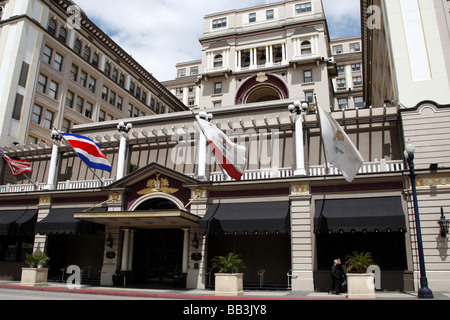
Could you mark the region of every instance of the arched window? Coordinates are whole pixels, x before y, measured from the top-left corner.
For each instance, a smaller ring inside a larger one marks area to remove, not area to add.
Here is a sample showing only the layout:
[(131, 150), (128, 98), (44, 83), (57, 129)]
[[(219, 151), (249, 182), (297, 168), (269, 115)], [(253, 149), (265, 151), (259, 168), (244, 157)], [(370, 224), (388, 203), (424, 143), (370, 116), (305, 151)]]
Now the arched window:
[(219, 54), (214, 57), (214, 68), (219, 68), (223, 66), (223, 56), (220, 54)]
[(108, 63), (106, 63), (105, 66), (105, 71), (104, 69), (105, 75), (109, 77), (110, 75), (111, 69), (111, 65)]
[(62, 27), (59, 29), (58, 40), (65, 44), (66, 42), (67, 33), (65, 28), (63, 27)]
[(74, 50), (79, 56), (81, 53), (81, 48), (82, 44), (80, 40), (78, 39), (76, 39), (74, 45)]
[(306, 40), (301, 43), (301, 54), (304, 55), (313, 53), (311, 51), (311, 45), (310, 41)]
[(90, 61), (89, 60), (91, 52), (89, 47), (87, 46), (85, 46), (83, 53), (83, 57), (86, 61)]
[(98, 66), (98, 55), (95, 51), (92, 56), (92, 59), (91, 64), (96, 67)]
[(49, 22), (47, 30), (51, 35), (55, 36), (56, 30), (56, 21), (54, 19), (50, 19)]

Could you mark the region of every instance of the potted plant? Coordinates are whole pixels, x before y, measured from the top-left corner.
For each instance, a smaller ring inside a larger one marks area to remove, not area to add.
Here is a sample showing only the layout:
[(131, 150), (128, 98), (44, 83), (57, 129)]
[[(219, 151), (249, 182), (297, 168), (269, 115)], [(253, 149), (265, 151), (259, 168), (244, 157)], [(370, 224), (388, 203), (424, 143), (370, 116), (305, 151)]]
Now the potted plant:
[(375, 298), (375, 294), (374, 277), (372, 273), (367, 273), (367, 268), (373, 264), (371, 252), (363, 252), (353, 251), (352, 254), (348, 255), (346, 259), (348, 263), (347, 274), (347, 286), (348, 298)]
[(44, 268), (50, 259), (46, 254), (42, 253), (36, 253), (34, 254), (27, 254), (24, 262), (28, 264), (29, 268), (22, 268), (21, 285), (26, 286), (43, 286), (47, 285), (48, 272), (48, 268)]
[(218, 271), (215, 275), (215, 295), (226, 296), (243, 296), (243, 273), (239, 273), (239, 269), (245, 268), (243, 261), (238, 254), (230, 253), (228, 255), (222, 256), (217, 256), (212, 259), (212, 265), (213, 269), (217, 269)]

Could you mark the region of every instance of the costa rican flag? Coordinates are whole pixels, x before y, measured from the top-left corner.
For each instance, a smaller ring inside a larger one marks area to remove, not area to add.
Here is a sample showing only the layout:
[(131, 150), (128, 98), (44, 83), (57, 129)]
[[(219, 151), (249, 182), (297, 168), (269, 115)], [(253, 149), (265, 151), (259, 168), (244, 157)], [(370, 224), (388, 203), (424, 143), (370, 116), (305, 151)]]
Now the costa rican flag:
[(110, 172), (111, 170), (111, 166), (105, 155), (101, 152), (99, 145), (97, 144), (91, 139), (87, 137), (80, 135), (64, 133), (60, 133), (63, 137), (72, 147), (85, 164), (89, 166), (90, 168), (102, 170)]
[(200, 126), (202, 131), (213, 150), (215, 156), (219, 163), (231, 178), (237, 180), (241, 180), (246, 163), (246, 147), (233, 143), (222, 131), (212, 124), (202, 119), (197, 116), (196, 118)]

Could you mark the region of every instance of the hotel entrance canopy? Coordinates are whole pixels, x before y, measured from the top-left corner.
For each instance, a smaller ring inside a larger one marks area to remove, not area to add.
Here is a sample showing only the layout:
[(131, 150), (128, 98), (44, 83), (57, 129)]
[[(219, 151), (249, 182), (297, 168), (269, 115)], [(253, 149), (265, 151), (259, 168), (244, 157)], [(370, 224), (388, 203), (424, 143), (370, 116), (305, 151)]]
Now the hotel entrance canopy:
[(182, 210), (152, 210), (148, 211), (121, 211), (99, 212), (78, 212), (74, 214), (74, 218), (105, 225), (115, 225), (146, 229), (165, 228), (175, 228), (192, 227), (197, 226), (201, 218), (198, 216)]

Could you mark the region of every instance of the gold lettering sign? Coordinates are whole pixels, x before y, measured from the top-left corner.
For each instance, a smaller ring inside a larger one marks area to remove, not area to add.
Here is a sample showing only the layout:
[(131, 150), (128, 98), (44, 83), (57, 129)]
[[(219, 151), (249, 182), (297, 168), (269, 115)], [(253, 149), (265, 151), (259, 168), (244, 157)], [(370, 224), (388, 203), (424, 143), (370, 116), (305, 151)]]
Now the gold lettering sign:
[(147, 188), (141, 190), (137, 192), (140, 195), (144, 195), (157, 192), (160, 192), (172, 194), (178, 191), (179, 189), (169, 187), (169, 180), (166, 178), (160, 178), (161, 173), (157, 173), (156, 175), (156, 179), (152, 179), (148, 180), (147, 184)]

